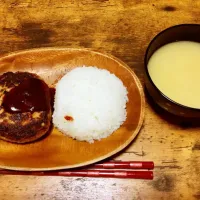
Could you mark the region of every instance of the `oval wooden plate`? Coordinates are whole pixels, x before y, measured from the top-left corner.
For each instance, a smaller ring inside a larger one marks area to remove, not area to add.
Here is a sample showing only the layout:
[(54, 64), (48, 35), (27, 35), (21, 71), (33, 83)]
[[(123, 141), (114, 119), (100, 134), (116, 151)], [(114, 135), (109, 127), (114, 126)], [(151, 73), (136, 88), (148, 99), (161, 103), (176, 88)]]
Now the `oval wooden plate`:
[(42, 49), (37, 49), (15, 52), (0, 58), (0, 74), (9, 71), (26, 71), (38, 74), (52, 87), (65, 73), (78, 66), (97, 66), (98, 68), (107, 69), (121, 79), (128, 90), (129, 101), (127, 105), (127, 118), (123, 125), (109, 137), (95, 142), (91, 144), (74, 140), (64, 135), (55, 128), (53, 128), (50, 134), (46, 137), (33, 143), (21, 145), (11, 143), (0, 140), (0, 167), (7, 169), (32, 171), (43, 170), (52, 170), (72, 168), (88, 165), (112, 156), (127, 146), (137, 135), (142, 124), (144, 116), (144, 96), (142, 87), (138, 79), (132, 70), (124, 63), (113, 56), (85, 49), (52, 48), (40, 48)]

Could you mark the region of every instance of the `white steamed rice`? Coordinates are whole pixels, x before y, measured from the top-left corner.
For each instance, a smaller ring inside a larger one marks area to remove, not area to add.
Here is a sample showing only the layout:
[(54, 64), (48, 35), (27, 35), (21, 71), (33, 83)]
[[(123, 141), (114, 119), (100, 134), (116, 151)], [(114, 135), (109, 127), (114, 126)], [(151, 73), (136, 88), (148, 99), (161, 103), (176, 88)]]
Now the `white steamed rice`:
[[(87, 141), (91, 143), (95, 140), (100, 140), (101, 138), (105, 138), (111, 134), (121, 126), (126, 119), (126, 104), (128, 100), (127, 94), (127, 90), (120, 79), (106, 70), (96, 68), (96, 67), (84, 67), (78, 67), (74, 69), (61, 78), (61, 80), (57, 82), (56, 88), (54, 108), (53, 119), (53, 124), (63, 133), (75, 139), (82, 141)], [(64, 116), (69, 116), (74, 119), (71, 121), (66, 120)]]

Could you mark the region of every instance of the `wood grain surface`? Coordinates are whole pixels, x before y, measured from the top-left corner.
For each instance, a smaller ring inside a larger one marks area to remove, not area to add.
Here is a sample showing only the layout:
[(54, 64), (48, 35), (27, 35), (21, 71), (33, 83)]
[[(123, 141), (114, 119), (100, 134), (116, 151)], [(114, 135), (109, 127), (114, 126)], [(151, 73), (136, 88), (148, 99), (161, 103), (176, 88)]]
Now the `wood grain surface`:
[[(84, 0), (80, 1), (76, 0), (8, 0), (0, 0), (0, 7), (1, 18), (0, 22), (1, 46), (0, 53), (2, 54), (16, 50), (26, 49), (35, 47), (54, 46), (81, 47), (92, 48), (96, 50), (102, 50), (112, 54), (128, 64), (143, 82), (143, 59), (146, 48), (151, 39), (160, 31), (170, 26), (182, 23), (200, 23), (200, 2), (192, 0), (159, 0), (155, 1), (145, 0)], [(131, 200), (144, 199), (200, 199), (200, 127), (192, 127), (188, 124), (180, 121), (177, 125), (171, 121), (167, 121), (165, 117), (154, 109), (147, 98), (145, 121), (143, 126), (137, 138), (130, 147), (113, 158), (113, 159), (132, 160), (153, 160), (155, 163), (155, 177), (153, 181), (112, 179), (48, 177), (0, 176), (1, 187), (0, 188), (0, 199), (42, 199), (46, 200), (55, 199), (55, 200), (70, 199), (76, 200), (81, 199)]]

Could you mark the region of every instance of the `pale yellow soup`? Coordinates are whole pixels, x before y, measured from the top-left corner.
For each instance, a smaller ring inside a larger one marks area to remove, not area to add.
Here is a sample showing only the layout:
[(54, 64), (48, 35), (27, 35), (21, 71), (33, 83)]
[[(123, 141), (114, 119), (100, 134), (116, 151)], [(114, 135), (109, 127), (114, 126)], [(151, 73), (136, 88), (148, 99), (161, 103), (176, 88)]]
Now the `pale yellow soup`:
[(154, 53), (150, 59), (148, 63), (148, 70), (151, 78), (154, 83), (161, 92), (168, 97), (174, 101), (178, 103), (189, 107), (196, 108), (200, 108), (200, 43), (188, 41), (177, 41), (179, 42), (174, 42), (163, 46)]

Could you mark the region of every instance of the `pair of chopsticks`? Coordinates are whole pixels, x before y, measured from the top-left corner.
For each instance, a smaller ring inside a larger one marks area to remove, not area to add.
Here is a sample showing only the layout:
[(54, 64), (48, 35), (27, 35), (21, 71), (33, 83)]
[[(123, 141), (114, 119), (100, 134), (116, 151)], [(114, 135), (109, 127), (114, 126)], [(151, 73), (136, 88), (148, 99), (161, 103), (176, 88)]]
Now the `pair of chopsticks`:
[[(72, 170), (52, 171), (23, 171), (3, 170), (5, 169), (0, 170), (0, 174), (7, 175), (24, 175), (43, 176), (70, 176), (93, 177), (97, 177), (118, 178), (122, 178), (143, 179), (153, 179), (153, 171), (149, 171), (153, 169), (154, 169), (154, 163), (145, 161), (144, 162), (136, 161), (110, 161), (112, 162), (108, 162), (96, 164), (92, 165), (89, 169)], [(137, 169), (137, 171), (135, 170), (132, 169)]]

